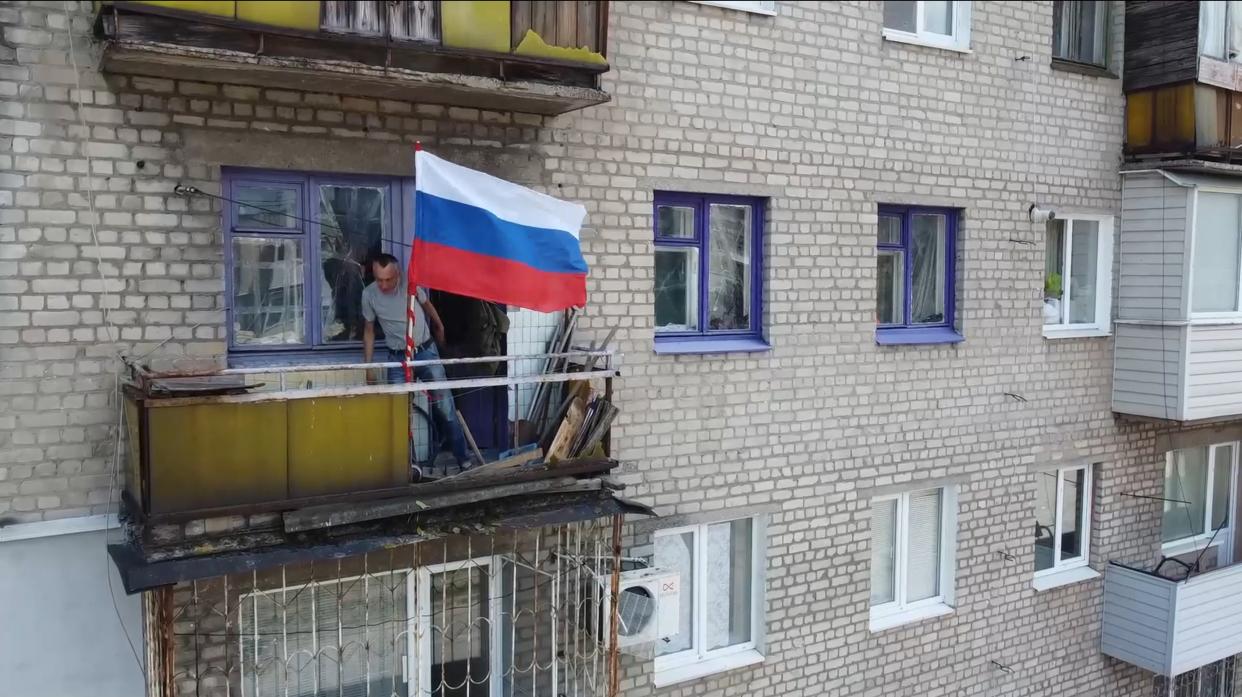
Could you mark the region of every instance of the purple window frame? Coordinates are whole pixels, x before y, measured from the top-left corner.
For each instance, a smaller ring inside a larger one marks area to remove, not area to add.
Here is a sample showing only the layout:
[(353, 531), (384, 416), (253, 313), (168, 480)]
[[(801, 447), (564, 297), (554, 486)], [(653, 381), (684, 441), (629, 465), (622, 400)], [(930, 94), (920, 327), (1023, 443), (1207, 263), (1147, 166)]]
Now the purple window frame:
[[(877, 316), (876, 340), (878, 344), (912, 344), (957, 343), (962, 341), (964, 337), (955, 329), (956, 313), (956, 264), (957, 230), (960, 210), (951, 208), (890, 205), (879, 205), (878, 218), (897, 217), (901, 222), (901, 242), (895, 243), (879, 243), (877, 222), (877, 250), (899, 250), (903, 252), (903, 286), (902, 323), (880, 324)], [(911, 223), (913, 216), (919, 214), (930, 214), (945, 216), (945, 248), (944, 252), (945, 274), (944, 321), (933, 324), (915, 324), (910, 322), (910, 313), (912, 301), (913, 258), (911, 240)]]
[[(651, 223), (655, 248), (698, 248), (698, 325), (701, 329), (693, 331), (655, 332), (655, 352), (660, 353), (710, 353), (744, 351), (762, 351), (770, 348), (763, 336), (763, 238), (764, 216), (767, 199), (758, 197), (662, 191), (655, 191)], [(711, 204), (744, 205), (751, 209), (751, 307), (749, 328), (738, 330), (706, 330), (709, 308), (708, 301), (710, 252), (709, 235), (709, 212)], [(694, 208), (694, 234), (692, 238), (673, 238), (660, 236), (658, 226), (658, 209), (661, 205)]]
[[(293, 360), (336, 360), (362, 357), (362, 341), (323, 343), (319, 335), (322, 331), (319, 304), (321, 277), (316, 272), (321, 266), (320, 232), (318, 220), (317, 189), (320, 185), (362, 185), (386, 188), (387, 230), (381, 249), (404, 260), (410, 244), (413, 192), (413, 179), (400, 177), (269, 170), (230, 167), (222, 169), (222, 189), (225, 199), (222, 216), (225, 275), (225, 300), (227, 343), (231, 363), (237, 365), (271, 364)], [(233, 241), (234, 237), (265, 237), (298, 240), (302, 251), (306, 342), (299, 344), (250, 346), (236, 344), (233, 331), (234, 275)], [(297, 193), (295, 228), (243, 228), (237, 225), (238, 192), (247, 185), (294, 189)]]

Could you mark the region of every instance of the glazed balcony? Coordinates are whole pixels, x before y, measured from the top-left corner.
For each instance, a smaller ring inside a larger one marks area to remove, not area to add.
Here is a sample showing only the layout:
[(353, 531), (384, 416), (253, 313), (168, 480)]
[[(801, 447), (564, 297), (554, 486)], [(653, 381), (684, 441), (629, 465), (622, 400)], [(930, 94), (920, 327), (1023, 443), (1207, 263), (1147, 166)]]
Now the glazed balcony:
[(129, 2), (97, 2), (96, 34), (105, 41), (101, 67), (105, 72), (318, 92), (540, 114), (559, 114), (608, 101), (609, 95), (600, 89), (599, 76), (610, 68), (604, 55), (607, 40), (608, 8), (607, 1), (460, 0), (446, 3), (430, 0), (370, 1), (297, 0), (239, 1)]

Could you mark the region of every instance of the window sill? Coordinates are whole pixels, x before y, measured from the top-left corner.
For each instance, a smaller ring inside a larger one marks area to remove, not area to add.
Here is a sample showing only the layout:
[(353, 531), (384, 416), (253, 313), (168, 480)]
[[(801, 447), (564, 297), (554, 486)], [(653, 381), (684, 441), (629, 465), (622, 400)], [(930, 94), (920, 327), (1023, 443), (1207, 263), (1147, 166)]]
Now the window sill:
[(964, 342), (964, 337), (954, 329), (950, 327), (919, 327), (911, 328), (902, 327), (898, 328), (877, 328), (875, 334), (875, 342), (880, 345), (954, 344)]
[(869, 622), (869, 630), (873, 633), (951, 614), (955, 610), (951, 606), (941, 603), (937, 603), (915, 609), (889, 614), (877, 616), (873, 611)]
[(963, 46), (951, 40), (941, 40), (884, 27), (882, 34), (884, 39), (890, 41), (952, 51), (964, 54), (970, 54), (974, 52), (967, 46)]
[(654, 673), (653, 682), (656, 687), (663, 687), (697, 679), (711, 675), (754, 665), (763, 662), (764, 656), (758, 651), (753, 648), (724, 656), (717, 657), (669, 668), (657, 668)]
[(1051, 67), (1055, 70), (1070, 72), (1097, 77), (1114, 79), (1118, 79), (1118, 75), (1113, 72), (1106, 67), (1092, 64), (1082, 63), (1070, 60), (1054, 57), (1051, 61)]
[(771, 346), (765, 339), (753, 337), (661, 337), (657, 334), (654, 344), (654, 353), (659, 354), (696, 354), (762, 352), (771, 350)]
[(1105, 337), (1111, 336), (1111, 331), (1094, 326), (1081, 327), (1071, 326), (1045, 325), (1043, 328), (1043, 338), (1052, 340), (1063, 339)]
[(1181, 539), (1161, 544), (1161, 554), (1165, 557), (1176, 557), (1188, 554), (1204, 552), (1204, 550), (1223, 545), (1222, 534), (1227, 532), (1229, 528), (1223, 528), (1215, 537), (1210, 533), (1189, 538)]
[(1101, 573), (1086, 565), (1049, 573), (1035, 577), (1032, 581), (1032, 587), (1038, 592), (1045, 591), (1101, 577)]

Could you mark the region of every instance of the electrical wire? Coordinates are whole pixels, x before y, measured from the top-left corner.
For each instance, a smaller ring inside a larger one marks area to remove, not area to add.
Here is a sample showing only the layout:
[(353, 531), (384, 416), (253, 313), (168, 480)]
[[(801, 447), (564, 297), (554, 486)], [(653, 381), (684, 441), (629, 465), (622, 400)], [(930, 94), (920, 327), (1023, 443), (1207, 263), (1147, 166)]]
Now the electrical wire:
[[(77, 58), (73, 32), (74, 20), (73, 5), (67, 0), (62, 0), (62, 6), (65, 16), (65, 33), (69, 58), (75, 81), (77, 114), (83, 137), (79, 141), (87, 166), (84, 178), (89, 216), (88, 222), (96, 258), (96, 269), (101, 285), (100, 291), (104, 323), (110, 330), (111, 343), (119, 343), (121, 332), (113, 320), (112, 311), (114, 295), (109, 287), (98, 232), (98, 215), (95, 205), (94, 172), (92, 150), (89, 136), (90, 130), (83, 115), (84, 105), (82, 95), (81, 71)], [(114, 397), (118, 414), (113, 434), (112, 464), (109, 488), (108, 502), (111, 506), (115, 499), (121, 460), (121, 433), (124, 410), (121, 405), (121, 365), (116, 365), (114, 376)], [(111, 561), (107, 552), (106, 538), (111, 534), (111, 518), (105, 524), (104, 573), (114, 613), (140, 674), (145, 682), (147, 676), (146, 669), (119, 609), (112, 581)], [(115, 307), (120, 307), (119, 297), (116, 297)]]

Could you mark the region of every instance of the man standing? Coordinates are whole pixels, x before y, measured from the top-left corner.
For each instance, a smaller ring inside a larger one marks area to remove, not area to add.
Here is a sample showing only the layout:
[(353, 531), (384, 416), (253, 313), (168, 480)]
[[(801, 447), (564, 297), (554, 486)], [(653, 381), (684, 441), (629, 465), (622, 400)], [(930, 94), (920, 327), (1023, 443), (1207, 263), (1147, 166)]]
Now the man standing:
[[(405, 338), (408, 300), (407, 281), (398, 261), (393, 255), (381, 253), (374, 258), (372, 264), (374, 281), (363, 290), (361, 308), (365, 323), (363, 332), (364, 362), (372, 362), (375, 339), (375, 323), (377, 319), (383, 330), (388, 362), (402, 361), (405, 356)], [(424, 288), (417, 287), (414, 308), (414, 361), (439, 360), (437, 343), (444, 343), (444, 327)], [(458, 422), (451, 390), (435, 390), (427, 393), (433, 418), (439, 431), (449, 437), (453, 453), (460, 465), (465, 466), (470, 462), (462, 429)], [(437, 382), (446, 380), (444, 366), (437, 364), (413, 367), (414, 376), (420, 381)], [(393, 367), (386, 370), (387, 383), (401, 383), (404, 377), (402, 367)]]

